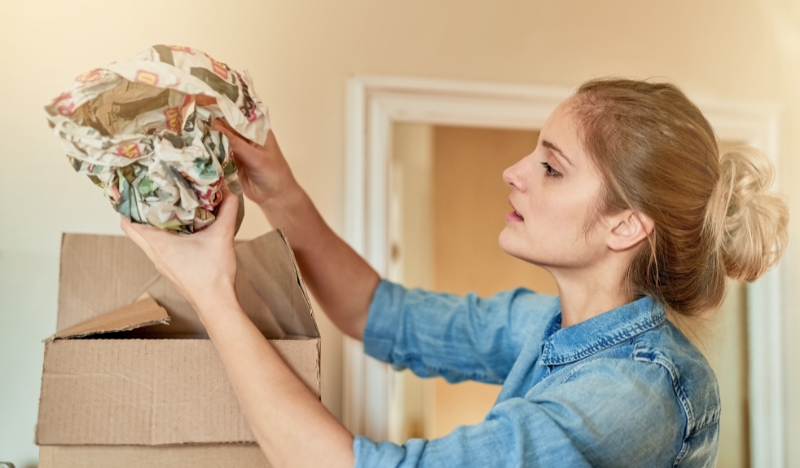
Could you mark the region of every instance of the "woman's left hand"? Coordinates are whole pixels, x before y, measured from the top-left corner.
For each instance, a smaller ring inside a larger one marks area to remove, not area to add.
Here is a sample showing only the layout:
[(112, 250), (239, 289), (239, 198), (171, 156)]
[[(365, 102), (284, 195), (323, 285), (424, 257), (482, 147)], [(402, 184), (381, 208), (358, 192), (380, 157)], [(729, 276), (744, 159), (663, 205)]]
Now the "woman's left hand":
[(187, 236), (180, 236), (149, 226), (133, 223), (122, 216), (121, 225), (123, 230), (147, 255), (155, 265), (158, 271), (171, 281), (178, 291), (191, 303), (195, 310), (202, 313), (197, 304), (207, 304), (215, 297), (234, 291), (234, 285), (237, 267), (234, 245), (235, 224), (239, 200), (227, 187), (224, 181), (221, 188), (223, 197), (215, 222), (203, 231)]
[(241, 408), (259, 445), (272, 466), (315, 466), (354, 467), (353, 435), (333, 417), (320, 401), (286, 364), (241, 308), (235, 294), (236, 258), (234, 252), (234, 238), (238, 199), (223, 184), (223, 200), (214, 223), (202, 232), (182, 237), (149, 226), (134, 224), (123, 218), (122, 228), (146, 253), (158, 269), (194, 307), (203, 322), (227, 372)]

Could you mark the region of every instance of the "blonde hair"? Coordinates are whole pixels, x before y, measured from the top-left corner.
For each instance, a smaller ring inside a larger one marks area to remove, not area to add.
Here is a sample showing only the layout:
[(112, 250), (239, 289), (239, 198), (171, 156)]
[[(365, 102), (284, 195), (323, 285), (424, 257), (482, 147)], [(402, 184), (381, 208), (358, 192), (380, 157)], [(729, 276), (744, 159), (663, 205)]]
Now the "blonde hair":
[(783, 253), (787, 240), (788, 210), (782, 200), (768, 191), (774, 180), (774, 169), (766, 156), (753, 147), (737, 147), (720, 155), (715, 133), (701, 112), (677, 86), (669, 83), (607, 78), (591, 80), (581, 85), (570, 102), (584, 149), (595, 162), (604, 182), (597, 213), (612, 213), (629, 208), (652, 219), (655, 226), (646, 243), (636, 254), (627, 272), (632, 299), (647, 294), (662, 302), (673, 312), (686, 316), (696, 316), (717, 308), (726, 296), (725, 276), (738, 280), (754, 281), (775, 265)]

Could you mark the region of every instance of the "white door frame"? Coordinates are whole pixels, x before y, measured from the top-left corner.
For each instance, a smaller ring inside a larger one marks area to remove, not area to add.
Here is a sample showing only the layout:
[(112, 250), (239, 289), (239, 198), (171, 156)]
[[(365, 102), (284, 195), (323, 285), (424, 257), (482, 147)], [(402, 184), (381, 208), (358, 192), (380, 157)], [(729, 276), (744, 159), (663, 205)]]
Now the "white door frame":
[[(390, 255), (389, 230), (390, 159), (393, 122), (404, 122), (517, 129), (540, 129), (557, 104), (572, 94), (572, 90), (565, 88), (374, 76), (355, 76), (347, 84), (345, 218), (345, 239), (383, 276), (387, 275)], [(780, 266), (756, 282), (748, 285), (748, 320), (751, 463), (754, 468), (781, 467), (785, 465), (784, 446), (783, 398), (781, 312), (781, 280), (783, 270)], [(343, 407), (345, 424), (352, 432), (385, 441), (392, 417), (390, 408), (391, 368), (364, 356), (362, 343), (345, 338)], [(764, 151), (777, 167), (780, 144), (779, 131), (780, 107), (770, 104), (732, 101), (690, 96), (712, 125), (721, 140), (743, 141)]]

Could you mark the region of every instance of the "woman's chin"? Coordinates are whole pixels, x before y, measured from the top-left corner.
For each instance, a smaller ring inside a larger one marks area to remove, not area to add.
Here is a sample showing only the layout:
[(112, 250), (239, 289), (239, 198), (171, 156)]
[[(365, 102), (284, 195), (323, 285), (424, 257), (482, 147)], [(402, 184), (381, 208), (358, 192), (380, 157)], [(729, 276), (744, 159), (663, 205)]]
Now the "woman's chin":
[(520, 236), (507, 226), (499, 235), (498, 242), (501, 249), (507, 254), (511, 256), (527, 262), (537, 264), (533, 259), (535, 253), (530, 244), (526, 243)]
[(515, 248), (517, 243), (514, 238), (514, 234), (510, 228), (507, 225), (501, 232), (499, 236), (498, 241), (499, 245), (504, 252), (513, 256), (517, 256), (513, 253), (517, 250)]

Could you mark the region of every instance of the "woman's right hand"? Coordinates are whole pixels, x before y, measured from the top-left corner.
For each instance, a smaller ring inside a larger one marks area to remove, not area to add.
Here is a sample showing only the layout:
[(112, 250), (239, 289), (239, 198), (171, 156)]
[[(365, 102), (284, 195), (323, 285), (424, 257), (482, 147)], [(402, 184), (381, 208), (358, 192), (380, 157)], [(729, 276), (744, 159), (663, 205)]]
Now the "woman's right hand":
[(295, 192), (298, 187), (290, 168), (279, 147), (276, 139), (272, 131), (268, 132), (267, 140), (263, 146), (249, 140), (242, 136), (228, 125), (225, 121), (216, 119), (212, 124), (213, 129), (224, 133), (228, 139), (231, 148), (235, 156), (239, 181), (246, 196), (260, 206), (264, 211), (266, 203), (287, 194)]
[(351, 337), (361, 339), (372, 298), (380, 280), (376, 271), (349, 246), (336, 235), (325, 222), (309, 197), (296, 181), (271, 130), (263, 146), (248, 140), (237, 133), (223, 121), (215, 120), (211, 128), (223, 132), (228, 138), (237, 163), (240, 183), (246, 196), (259, 205), (272, 227), (283, 229), (289, 239), (304, 280), (323, 309), (338, 328)]

